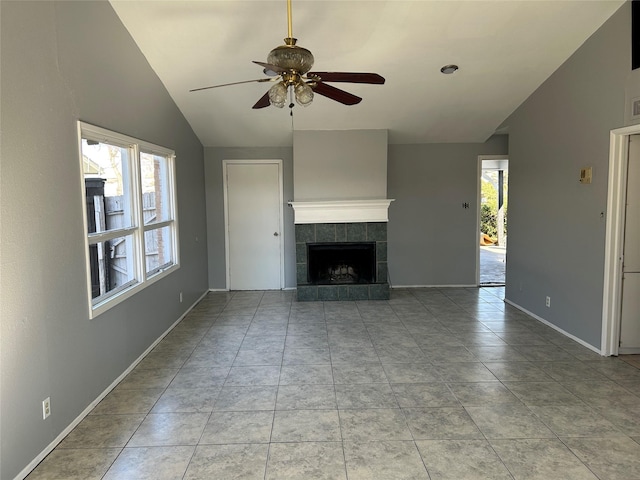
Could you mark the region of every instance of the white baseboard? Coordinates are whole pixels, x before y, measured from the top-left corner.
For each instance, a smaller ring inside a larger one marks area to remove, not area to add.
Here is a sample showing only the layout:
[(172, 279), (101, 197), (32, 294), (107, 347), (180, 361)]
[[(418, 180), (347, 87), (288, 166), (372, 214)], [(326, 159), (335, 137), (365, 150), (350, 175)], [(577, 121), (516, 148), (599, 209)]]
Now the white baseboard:
[(158, 345), (158, 343), (168, 335), (184, 318), (204, 297), (209, 292), (205, 291), (167, 330), (162, 334), (119, 376), (94, 400), (85, 408), (81, 414), (77, 417), (35, 458), (13, 479), (16, 480), (22, 480), (28, 476), (48, 454), (52, 452), (55, 448), (104, 398)]
[(428, 288), (478, 288), (478, 285), (474, 284), (455, 284), (451, 285), (390, 285), (390, 289), (407, 289)]
[(601, 355), (603, 355), (600, 349), (569, 333), (554, 324), (535, 314), (531, 312), (517, 304), (505, 298), (504, 302), (525, 313), (533, 318), (550, 327), (562, 334), (570, 338), (585, 347)]
[[(297, 287), (285, 287), (281, 289), (267, 290), (268, 291), (279, 291), (277, 290), (286, 291), (293, 291), (297, 290)], [(228, 292), (231, 290), (227, 289), (217, 289), (211, 288), (207, 291), (212, 292)]]
[(634, 347), (627, 348), (619, 347), (618, 352), (619, 355), (636, 355), (640, 354), (640, 348), (632, 348)]

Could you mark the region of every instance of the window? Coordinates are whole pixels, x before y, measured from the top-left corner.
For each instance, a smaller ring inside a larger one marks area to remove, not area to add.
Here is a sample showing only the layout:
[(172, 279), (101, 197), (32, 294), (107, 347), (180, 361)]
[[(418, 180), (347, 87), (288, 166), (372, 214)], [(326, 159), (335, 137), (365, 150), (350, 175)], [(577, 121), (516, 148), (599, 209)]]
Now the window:
[(92, 318), (127, 298), (151, 283), (165, 276), (179, 266), (174, 171), (174, 152), (170, 150), (84, 123), (79, 121), (80, 154), (85, 208), (87, 271), (91, 314)]

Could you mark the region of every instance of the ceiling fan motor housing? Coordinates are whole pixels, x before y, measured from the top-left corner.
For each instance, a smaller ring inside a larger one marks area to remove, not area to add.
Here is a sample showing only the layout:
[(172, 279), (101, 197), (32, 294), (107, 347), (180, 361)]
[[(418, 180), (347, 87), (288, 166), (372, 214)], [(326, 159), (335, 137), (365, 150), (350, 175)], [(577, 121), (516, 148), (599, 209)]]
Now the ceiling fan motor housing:
[(302, 75), (306, 74), (312, 67), (314, 62), (314, 58), (311, 52), (305, 48), (296, 45), (296, 38), (285, 38), (285, 44), (272, 49), (267, 58), (267, 63), (274, 65), (287, 70), (292, 70)]

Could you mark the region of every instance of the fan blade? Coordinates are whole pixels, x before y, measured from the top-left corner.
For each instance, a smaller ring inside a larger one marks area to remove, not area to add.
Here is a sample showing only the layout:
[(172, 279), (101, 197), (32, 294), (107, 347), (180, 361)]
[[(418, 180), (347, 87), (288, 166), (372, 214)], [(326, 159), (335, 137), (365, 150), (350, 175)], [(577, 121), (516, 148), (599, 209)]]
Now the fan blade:
[(263, 67), (267, 70), (269, 70), (278, 73), (284, 73), (288, 71), (287, 69), (284, 69), (275, 65), (257, 61), (253, 61), (253, 63), (257, 64)]
[(252, 108), (255, 109), (259, 109), (264, 108), (270, 106), (270, 104), (269, 95), (267, 91), (256, 103)]
[(243, 81), (229, 83), (210, 86), (193, 89), (189, 90), (189, 92), (201, 91), (202, 90), (211, 89), (221, 87), (241, 84), (252, 83), (256, 82), (260, 83), (261, 82), (265, 82), (274, 81), (274, 79), (270, 78), (262, 78), (264, 79), (260, 79)]
[(385, 78), (375, 73), (359, 73), (337, 72), (309, 72), (306, 76), (318, 76), (324, 82), (338, 82), (353, 83), (376, 84), (385, 84)]
[(354, 105), (360, 103), (363, 99), (345, 91), (323, 83), (322, 82), (318, 82), (313, 89), (317, 94), (321, 95), (346, 105)]

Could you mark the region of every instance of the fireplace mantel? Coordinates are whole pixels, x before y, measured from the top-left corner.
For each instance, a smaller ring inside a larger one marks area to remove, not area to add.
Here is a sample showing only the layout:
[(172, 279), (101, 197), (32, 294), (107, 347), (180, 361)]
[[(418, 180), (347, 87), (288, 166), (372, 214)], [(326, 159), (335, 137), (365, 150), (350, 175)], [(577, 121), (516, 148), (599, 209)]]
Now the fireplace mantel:
[(294, 208), (295, 216), (295, 224), (336, 223), (381, 222), (388, 222), (388, 210), (390, 203), (395, 199), (374, 199), (372, 200), (317, 201), (300, 201), (288, 202)]

